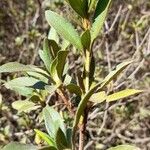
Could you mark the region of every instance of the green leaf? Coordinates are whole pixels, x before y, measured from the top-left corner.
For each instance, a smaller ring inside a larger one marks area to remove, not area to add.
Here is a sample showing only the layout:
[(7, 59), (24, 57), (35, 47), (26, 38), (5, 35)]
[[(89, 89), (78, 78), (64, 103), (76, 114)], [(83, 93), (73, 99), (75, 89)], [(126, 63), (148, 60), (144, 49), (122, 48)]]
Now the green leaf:
[(70, 5), (73, 9), (76, 13), (77, 11), (77, 14), (84, 18), (86, 18), (87, 17), (86, 8), (87, 10), (86, 5), (86, 0), (68, 0), (68, 1)]
[(79, 86), (78, 86), (75, 84), (71, 83), (67, 85), (66, 88), (68, 89), (70, 93), (74, 93), (79, 96), (83, 95), (82, 94), (82, 92)]
[(98, 2), (94, 16), (94, 20), (95, 19), (91, 29), (91, 37), (92, 41), (97, 37), (103, 25), (106, 18), (106, 17), (108, 10), (111, 0), (99, 0)]
[(18, 111), (18, 113), (23, 112), (29, 112), (33, 110), (35, 110), (41, 106), (38, 106), (34, 103), (28, 100), (19, 100), (17, 101), (16, 101), (12, 103), (12, 107)]
[(58, 150), (62, 150), (66, 148), (68, 148), (68, 144), (66, 138), (66, 137), (62, 130), (59, 128), (56, 134), (55, 139), (56, 145)]
[(132, 95), (142, 92), (142, 90), (129, 89), (125, 89), (125, 90), (120, 91), (107, 96), (107, 97), (106, 101), (108, 102), (115, 101), (120, 99), (125, 98)]
[(128, 145), (121, 145), (107, 149), (108, 150), (140, 150), (140, 149), (134, 146)]
[(65, 135), (66, 131), (63, 120), (58, 112), (53, 109), (52, 107), (46, 106), (43, 110), (43, 115), (45, 123), (46, 128), (50, 136), (50, 137), (55, 138), (57, 132), (60, 127), (61, 129), (64, 133)]
[(91, 96), (89, 100), (90, 101), (96, 103), (101, 103), (106, 100), (107, 95), (106, 95), (105, 91), (101, 91), (101, 92), (96, 93)]
[(58, 76), (61, 80), (63, 72), (66, 60), (67, 54), (68, 56), (69, 51), (59, 51), (58, 53), (57, 60), (57, 64), (56, 68), (57, 70)]
[(10, 143), (3, 148), (2, 150), (13, 150), (11, 149), (16, 150), (37, 150), (39, 149), (35, 146), (31, 145), (21, 144), (17, 142), (12, 142)]
[(89, 0), (89, 8), (88, 12), (90, 13), (92, 10), (93, 9), (95, 8), (96, 2), (98, 0)]
[(10, 62), (5, 64), (1, 66), (0, 67), (0, 73), (9, 72), (9, 73), (14, 72), (18, 72), (23, 71), (27, 72), (25, 71), (33, 71), (33, 69), (28, 65), (24, 65), (17, 62)]
[(91, 37), (90, 32), (89, 30), (86, 30), (81, 37), (81, 41), (84, 48), (85, 49), (89, 49), (91, 41)]
[(66, 59), (68, 52), (69, 51), (59, 51), (56, 58), (54, 60), (51, 65), (51, 72), (50, 70), (51, 75), (55, 82), (59, 84), (59, 83), (62, 78), (64, 68), (66, 60)]
[(56, 31), (53, 27), (51, 27), (49, 33), (48, 34), (48, 38), (49, 40), (53, 40), (57, 42), (55, 43), (59, 43), (59, 37)]
[(50, 94), (52, 94), (57, 90), (58, 86), (54, 85), (46, 85), (45, 88)]
[(50, 53), (50, 49), (49, 44), (50, 46), (48, 39), (44, 39), (43, 48), (43, 50), (39, 50), (39, 53), (40, 57), (44, 63), (48, 71), (50, 70), (50, 64), (52, 60), (52, 57)]
[(39, 82), (39, 80), (32, 77), (18, 77), (20, 78), (16, 78), (7, 82), (4, 84), (6, 87), (7, 88), (15, 91), (21, 95), (27, 96), (31, 95), (34, 89), (31, 88), (32, 86)]
[(61, 16), (56, 13), (49, 10), (48, 9), (45, 13), (46, 19), (48, 22), (58, 33), (59, 34), (64, 38), (67, 40), (77, 48), (80, 50), (84, 49), (83, 48), (81, 42), (81, 40), (78, 34), (72, 25), (65, 19)]
[(99, 90), (98, 91), (102, 90), (102, 89), (116, 77), (117, 77), (117, 75), (125, 69), (132, 61), (128, 61), (130, 62), (125, 62), (118, 65), (115, 70), (110, 73), (106, 76), (104, 80), (99, 83), (98, 83), (87, 92), (83, 97), (78, 106), (77, 112), (76, 113), (74, 122), (73, 127), (73, 140), (74, 138), (76, 129), (79, 122), (80, 118), (82, 115), (86, 106), (88, 101), (90, 98), (99, 87)]
[(37, 129), (34, 129), (34, 130), (38, 136), (42, 139), (47, 142), (48, 145), (55, 147), (56, 146), (54, 141), (55, 140), (50, 137), (50, 136), (43, 132)]
[(126, 61), (128, 62), (124, 62), (118, 65), (117, 65), (116, 69), (112, 71), (107, 75), (103, 81), (102, 87), (103, 86), (104, 86), (108, 84), (120, 74), (125, 68), (133, 62), (134, 61)]

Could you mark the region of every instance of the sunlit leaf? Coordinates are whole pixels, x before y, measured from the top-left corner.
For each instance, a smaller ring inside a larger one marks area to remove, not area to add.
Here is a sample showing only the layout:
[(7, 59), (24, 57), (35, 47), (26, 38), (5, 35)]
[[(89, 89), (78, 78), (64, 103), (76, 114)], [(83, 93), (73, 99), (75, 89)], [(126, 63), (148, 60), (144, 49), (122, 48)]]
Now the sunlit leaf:
[(143, 91), (141, 90), (130, 89), (127, 89), (120, 91), (107, 96), (107, 97), (106, 101), (110, 102), (113, 101), (128, 97), (129, 96), (140, 93), (141, 92)]
[(59, 37), (56, 31), (53, 27), (51, 27), (49, 32), (48, 37), (49, 40), (53, 40), (57, 42), (58, 44), (59, 42)]
[(48, 145), (56, 147), (55, 146), (54, 138), (53, 140), (50, 136), (43, 132), (37, 129), (34, 129), (34, 130), (39, 137), (48, 143)]
[(1, 66), (0, 67), (0, 73), (9, 72), (13, 72), (28, 71), (33, 71), (33, 69), (28, 65), (24, 65), (17, 62), (10, 62), (5, 64)]
[(19, 100), (17, 101), (16, 101), (12, 103), (12, 107), (18, 111), (18, 113), (23, 112), (29, 112), (33, 110), (35, 110), (40, 107), (41, 106), (39, 106), (32, 102), (28, 100)]
[(66, 131), (63, 120), (58, 112), (53, 109), (52, 107), (46, 106), (43, 110), (43, 115), (45, 123), (46, 128), (48, 133), (49, 133), (50, 137), (55, 138), (57, 132), (60, 127), (61, 129), (64, 133), (65, 135)]
[(97, 103), (101, 103), (106, 100), (107, 95), (106, 95), (105, 91), (101, 91), (103, 92), (99, 92), (92, 95), (89, 100), (92, 102)]
[(67, 40), (77, 48), (80, 50), (82, 50), (83, 46), (82, 48), (81, 40), (78, 34), (72, 25), (65, 19), (61, 16), (54, 12), (49, 10), (48, 9), (45, 13), (46, 19), (48, 22), (57, 32), (59, 34), (65, 39)]
[(134, 146), (128, 145), (121, 145), (107, 149), (108, 150), (140, 150), (140, 149)]
[(10, 143), (3, 148), (2, 150), (13, 150), (11, 149), (16, 150), (37, 150), (39, 149), (35, 146), (31, 145), (21, 144), (16, 142), (12, 142)]

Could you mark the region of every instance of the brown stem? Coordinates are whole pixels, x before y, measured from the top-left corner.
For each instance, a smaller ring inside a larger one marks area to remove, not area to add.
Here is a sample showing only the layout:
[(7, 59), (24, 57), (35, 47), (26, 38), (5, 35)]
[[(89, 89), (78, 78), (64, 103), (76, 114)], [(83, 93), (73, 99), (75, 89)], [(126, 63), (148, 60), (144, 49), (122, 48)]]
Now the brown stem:
[(87, 120), (88, 116), (89, 108), (88, 105), (84, 111), (84, 116), (83, 121), (79, 128), (79, 150), (83, 150), (84, 148), (84, 140), (86, 129)]
[(74, 113), (71, 107), (71, 103), (67, 95), (66, 94), (64, 89), (62, 88), (58, 89), (57, 88), (57, 92), (62, 99), (66, 106), (72, 116), (74, 115)]

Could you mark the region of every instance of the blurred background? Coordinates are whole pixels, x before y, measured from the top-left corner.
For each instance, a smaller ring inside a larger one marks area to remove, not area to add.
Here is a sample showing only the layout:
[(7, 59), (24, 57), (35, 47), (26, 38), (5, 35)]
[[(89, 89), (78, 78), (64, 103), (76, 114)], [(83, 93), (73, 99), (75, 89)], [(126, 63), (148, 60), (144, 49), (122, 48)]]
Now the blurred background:
[[(106, 106), (103, 104), (94, 109), (90, 114), (87, 127), (88, 133), (88, 139), (85, 149), (97, 149), (104, 150), (109, 147), (124, 143), (130, 143), (138, 146), (143, 150), (150, 150), (150, 0), (114, 0), (105, 23), (103, 34), (96, 41), (94, 45), (94, 54), (96, 58), (96, 76), (98, 79), (103, 69), (106, 73), (113, 69), (116, 64), (128, 59), (134, 59), (134, 63), (122, 74), (122, 78), (117, 80), (114, 90), (130, 87), (144, 90), (144, 92), (137, 96), (131, 97), (126, 100), (117, 102), (110, 105), (107, 110), (105, 110)], [(63, 0), (0, 0), (0, 65), (9, 62), (16, 61), (25, 64), (43, 65), (38, 56), (38, 51), (41, 47), (44, 38), (48, 33), (50, 27), (46, 22), (44, 14), (45, 10), (50, 9), (62, 14), (71, 21), (76, 27), (77, 25), (76, 19), (72, 17), (72, 13), (73, 13)], [(38, 123), (37, 114), (38, 113), (32, 112), (29, 115), (24, 113), (18, 115), (16, 111), (12, 108), (11, 103), (22, 98), (16, 93), (7, 89), (2, 85), (4, 81), (14, 78), (15, 74), (1, 74), (0, 79), (0, 145), (4, 145), (12, 141), (19, 141), (25, 143), (29, 143), (33, 142), (37, 144), (41, 144), (35, 136), (33, 129), (42, 127), (42, 124)], [(79, 61), (81, 61), (77, 58), (69, 65), (76, 65), (72, 67), (78, 67)]]

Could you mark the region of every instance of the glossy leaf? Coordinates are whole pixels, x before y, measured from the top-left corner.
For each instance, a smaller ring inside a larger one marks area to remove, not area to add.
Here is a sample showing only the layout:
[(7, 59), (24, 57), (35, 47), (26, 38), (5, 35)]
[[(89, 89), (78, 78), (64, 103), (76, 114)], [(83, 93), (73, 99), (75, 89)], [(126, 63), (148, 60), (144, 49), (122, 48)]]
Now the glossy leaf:
[(16, 150), (37, 150), (39, 149), (35, 146), (31, 145), (21, 144), (16, 142), (12, 142), (10, 143), (3, 148), (2, 150), (13, 150), (11, 149)]
[(82, 48), (81, 40), (78, 34), (72, 25), (65, 19), (61, 16), (54, 12), (49, 10), (48, 9), (45, 13), (46, 19), (48, 22), (57, 32), (59, 34), (65, 39), (67, 40), (77, 48), (80, 50), (82, 50), (83, 46)]
[(85, 18), (87, 16), (86, 9), (86, 2), (85, 1), (87, 0), (68, 0), (68, 1), (70, 5), (73, 9), (73, 10), (77, 12), (77, 15), (78, 13), (81, 17)]
[(97, 103), (101, 103), (106, 100), (107, 95), (106, 95), (105, 91), (101, 91), (103, 92), (99, 92), (92, 95), (89, 100), (92, 102)]
[(37, 129), (34, 129), (34, 130), (39, 137), (45, 141), (46, 141), (49, 146), (51, 146), (55, 147), (56, 146), (54, 141), (55, 140), (50, 137), (50, 136), (43, 132)]
[(92, 41), (97, 37), (99, 33), (102, 28), (103, 25), (106, 18), (106, 17), (108, 10), (111, 0), (99, 0), (97, 5), (94, 17), (94, 22), (91, 29), (91, 37)]
[(132, 95), (137, 94), (143, 91), (139, 90), (131, 89), (126, 89), (121, 91), (120, 91), (107, 96), (107, 97), (106, 101), (111, 102), (111, 101), (115, 101), (120, 99), (125, 98)]
[(140, 150), (140, 149), (134, 146), (128, 145), (121, 145), (107, 149), (108, 150)]
[(28, 100), (19, 100), (17, 101), (16, 101), (12, 103), (12, 107), (18, 111), (18, 113), (23, 112), (29, 112), (33, 110), (35, 110), (41, 106), (38, 106), (34, 103)]

